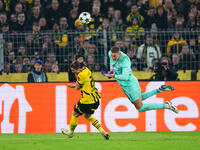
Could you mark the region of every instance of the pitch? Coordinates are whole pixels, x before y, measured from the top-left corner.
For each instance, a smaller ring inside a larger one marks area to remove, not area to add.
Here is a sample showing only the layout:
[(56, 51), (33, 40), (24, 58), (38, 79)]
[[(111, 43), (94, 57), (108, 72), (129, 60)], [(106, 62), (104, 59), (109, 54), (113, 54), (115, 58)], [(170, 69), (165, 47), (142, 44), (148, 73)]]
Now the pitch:
[(110, 133), (110, 140), (104, 140), (99, 133), (75, 133), (75, 136), (71, 139), (61, 134), (49, 133), (51, 134), (0, 134), (0, 150), (65, 150), (123, 150), (127, 150), (131, 149), (140, 150), (172, 150), (195, 150), (199, 149), (200, 145), (200, 132), (150, 132), (146, 133), (140, 132), (124, 132), (120, 133)]

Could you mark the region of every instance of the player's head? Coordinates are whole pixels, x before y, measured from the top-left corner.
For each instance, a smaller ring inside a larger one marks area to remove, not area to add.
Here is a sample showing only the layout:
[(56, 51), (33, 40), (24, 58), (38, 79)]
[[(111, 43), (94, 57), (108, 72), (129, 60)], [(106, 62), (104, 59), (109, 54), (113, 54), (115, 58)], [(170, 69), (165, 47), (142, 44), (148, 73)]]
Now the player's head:
[(71, 70), (74, 74), (78, 74), (79, 73), (83, 70), (84, 64), (77, 61), (73, 61), (75, 62), (72, 62), (71, 67), (70, 65)]
[(119, 47), (113, 46), (111, 49), (111, 56), (114, 61), (118, 60), (120, 57), (121, 56), (120, 49)]

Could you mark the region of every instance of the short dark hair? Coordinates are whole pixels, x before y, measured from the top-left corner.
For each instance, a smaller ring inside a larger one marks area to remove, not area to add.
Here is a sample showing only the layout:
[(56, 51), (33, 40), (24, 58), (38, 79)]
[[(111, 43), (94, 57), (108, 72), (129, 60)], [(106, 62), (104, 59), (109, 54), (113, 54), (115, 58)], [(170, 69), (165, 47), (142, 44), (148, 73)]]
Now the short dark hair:
[(116, 46), (114, 46), (111, 48), (111, 52), (114, 53), (118, 53), (120, 50), (120, 48)]
[(81, 63), (77, 61), (73, 61), (75, 62), (72, 62), (71, 66), (69, 67), (75, 69), (76, 70), (84, 67), (85, 66), (84, 63)]

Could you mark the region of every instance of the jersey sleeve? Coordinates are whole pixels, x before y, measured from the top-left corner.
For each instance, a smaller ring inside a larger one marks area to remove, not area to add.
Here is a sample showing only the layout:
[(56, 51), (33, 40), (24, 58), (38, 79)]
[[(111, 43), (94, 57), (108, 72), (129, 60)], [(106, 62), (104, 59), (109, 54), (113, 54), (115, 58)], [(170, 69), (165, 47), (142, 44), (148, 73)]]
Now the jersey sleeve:
[(129, 79), (129, 75), (131, 64), (130, 59), (127, 57), (126, 57), (123, 62), (122, 65), (122, 74), (118, 75), (115, 75), (115, 79), (120, 80), (124, 80), (125, 81)]

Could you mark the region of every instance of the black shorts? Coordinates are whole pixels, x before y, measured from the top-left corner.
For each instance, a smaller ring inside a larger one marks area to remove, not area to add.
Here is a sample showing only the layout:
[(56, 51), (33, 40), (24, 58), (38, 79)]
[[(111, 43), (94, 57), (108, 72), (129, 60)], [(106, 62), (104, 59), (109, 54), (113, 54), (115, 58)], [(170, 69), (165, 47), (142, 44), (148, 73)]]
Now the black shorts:
[(94, 112), (98, 107), (100, 103), (99, 100), (95, 103), (91, 104), (84, 104), (80, 103), (80, 100), (74, 107), (74, 111), (81, 115), (85, 113), (91, 114), (95, 113)]

